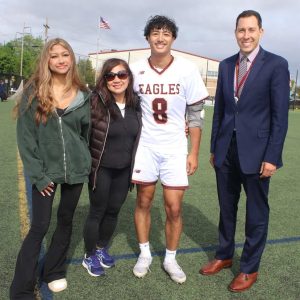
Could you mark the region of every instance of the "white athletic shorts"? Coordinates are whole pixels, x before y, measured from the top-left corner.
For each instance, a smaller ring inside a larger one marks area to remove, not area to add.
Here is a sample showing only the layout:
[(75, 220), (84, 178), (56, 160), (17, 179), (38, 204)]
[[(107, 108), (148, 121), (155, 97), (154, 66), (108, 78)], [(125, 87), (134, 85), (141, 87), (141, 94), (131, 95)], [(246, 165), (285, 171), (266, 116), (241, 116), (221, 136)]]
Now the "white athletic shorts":
[(134, 167), (132, 177), (132, 182), (136, 184), (149, 185), (155, 184), (160, 177), (161, 184), (166, 188), (171, 189), (177, 189), (184, 190), (188, 188), (188, 177), (186, 167), (187, 155), (184, 153), (173, 154), (167, 153), (161, 153), (161, 151), (140, 145), (139, 144), (136, 154)]

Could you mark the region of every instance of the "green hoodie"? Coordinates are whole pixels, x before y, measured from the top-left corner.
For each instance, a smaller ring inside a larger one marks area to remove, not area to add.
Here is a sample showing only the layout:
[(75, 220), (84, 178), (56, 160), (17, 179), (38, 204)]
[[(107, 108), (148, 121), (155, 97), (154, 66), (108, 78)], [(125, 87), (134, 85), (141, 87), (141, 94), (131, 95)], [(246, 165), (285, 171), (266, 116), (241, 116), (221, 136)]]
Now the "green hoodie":
[(65, 183), (72, 184), (87, 182), (91, 166), (91, 159), (88, 147), (90, 124), (90, 114), (89, 93), (79, 91), (76, 97), (60, 118), (55, 111), (52, 115), (48, 117), (46, 124), (40, 123), (38, 126), (35, 121), (35, 115), (37, 102), (35, 98), (28, 108), (27, 97), (23, 97), (20, 108), (20, 115), (17, 122), (17, 141), (20, 154), (24, 167), (26, 175), (30, 178), (31, 184), (35, 185), (40, 192), (52, 182), (59, 184)]

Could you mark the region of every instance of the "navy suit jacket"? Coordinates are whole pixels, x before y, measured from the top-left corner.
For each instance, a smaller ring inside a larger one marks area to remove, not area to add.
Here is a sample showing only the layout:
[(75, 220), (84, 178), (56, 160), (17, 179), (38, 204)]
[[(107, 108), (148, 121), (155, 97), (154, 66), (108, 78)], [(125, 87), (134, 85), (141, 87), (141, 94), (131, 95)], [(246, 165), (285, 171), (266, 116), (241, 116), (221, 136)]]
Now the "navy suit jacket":
[(263, 161), (274, 164), (278, 168), (282, 166), (282, 154), (283, 146), (288, 126), (288, 120), (289, 98), (290, 90), (289, 85), (290, 79), (287, 61), (281, 57), (266, 51), (260, 48), (244, 86), (240, 97), (237, 103), (234, 98), (234, 80), (235, 68), (239, 53), (222, 61), (219, 66), (219, 71), (212, 127), (211, 140), (211, 151), (214, 155), (214, 162), (216, 167), (221, 167), (226, 157), (234, 129), (236, 129), (236, 136), (239, 159), (242, 172), (246, 174), (254, 174), (259, 172)]

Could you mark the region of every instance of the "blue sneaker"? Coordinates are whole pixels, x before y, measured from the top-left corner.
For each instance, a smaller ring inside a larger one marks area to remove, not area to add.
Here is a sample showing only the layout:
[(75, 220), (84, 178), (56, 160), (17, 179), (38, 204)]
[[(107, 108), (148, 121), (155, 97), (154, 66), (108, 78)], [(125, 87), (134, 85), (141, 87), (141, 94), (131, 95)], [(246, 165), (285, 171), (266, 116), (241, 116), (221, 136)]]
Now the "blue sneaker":
[(106, 248), (96, 249), (96, 255), (98, 258), (102, 267), (106, 268), (110, 268), (115, 266), (115, 261), (112, 256), (109, 255)]
[(87, 270), (90, 275), (95, 277), (105, 275), (104, 269), (103, 269), (97, 256), (95, 255), (89, 256), (91, 257), (86, 257), (86, 253), (82, 262), (82, 266), (87, 269)]

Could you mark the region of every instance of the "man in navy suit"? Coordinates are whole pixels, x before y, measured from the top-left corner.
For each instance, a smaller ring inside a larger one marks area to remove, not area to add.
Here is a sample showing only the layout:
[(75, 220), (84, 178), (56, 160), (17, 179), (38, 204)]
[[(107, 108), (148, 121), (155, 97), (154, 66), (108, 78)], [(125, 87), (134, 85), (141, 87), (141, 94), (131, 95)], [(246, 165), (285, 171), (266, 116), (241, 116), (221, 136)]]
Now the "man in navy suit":
[(216, 252), (215, 259), (200, 269), (200, 273), (204, 275), (212, 275), (227, 267), (231, 267), (235, 244), (234, 238), (235, 234), (238, 204), (242, 185), (246, 194), (246, 209), (245, 232), (246, 237), (240, 262), (240, 272), (229, 285), (229, 290), (236, 292), (241, 292), (251, 287), (257, 279), (260, 261), (265, 246), (267, 235), (269, 214), (268, 195), (270, 179), (282, 164), (282, 150), (288, 126), (289, 87), (289, 74), (287, 61), (281, 57), (266, 51), (260, 47), (259, 43), (263, 33), (261, 16), (257, 12), (249, 10), (243, 12), (237, 17), (235, 34), (238, 45), (240, 49), (239, 53), (226, 59), (220, 63), (213, 119), (211, 138), (211, 156), (210, 161), (215, 170), (220, 209), (219, 230), (219, 246)]

